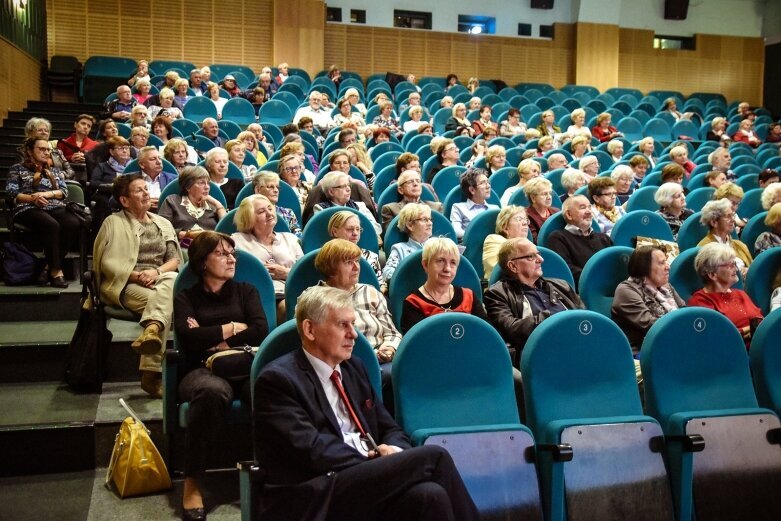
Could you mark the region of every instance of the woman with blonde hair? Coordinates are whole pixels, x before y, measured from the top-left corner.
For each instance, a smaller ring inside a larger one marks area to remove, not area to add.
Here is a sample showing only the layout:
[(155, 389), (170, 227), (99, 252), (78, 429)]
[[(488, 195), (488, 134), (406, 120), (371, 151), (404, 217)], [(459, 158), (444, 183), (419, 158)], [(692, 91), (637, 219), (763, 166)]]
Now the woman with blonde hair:
[(245, 153), (253, 155), (260, 168), (267, 162), (267, 158), (264, 152), (260, 147), (254, 133), (248, 130), (246, 130), (239, 133), (236, 139), (245, 144)]
[(489, 177), (498, 170), (506, 166), (506, 150), (504, 146), (500, 145), (492, 145), (486, 150), (485, 157), (486, 169), (489, 173)]
[(275, 291), (278, 315), (285, 316), (284, 302), (286, 279), (294, 263), (303, 256), (303, 252), (295, 235), (291, 233), (274, 231), (278, 217), (274, 206), (270, 200), (263, 195), (253, 194), (242, 200), (234, 216), (234, 222), (238, 231), (231, 236), (235, 242), (236, 248), (247, 252), (259, 259), (264, 265), (272, 279)]
[(471, 122), (467, 118), (467, 111), (465, 103), (455, 103), (452, 108), (452, 116), (447, 121), (445, 127), (445, 131), (455, 131), (460, 127), (468, 128), (470, 137), (474, 137), (476, 133), (472, 126)]
[(584, 109), (578, 108), (572, 111), (571, 116), (572, 125), (568, 126), (566, 133), (574, 138), (576, 136), (583, 135), (589, 138), (589, 144), (592, 137), (592, 133), (585, 124), (585, 118), (586, 114)]
[(551, 182), (543, 177), (538, 177), (530, 180), (524, 185), (523, 189), (530, 204), (526, 209), (527, 217), (530, 219), (529, 226), (532, 232), (533, 240), (536, 242), (539, 231), (544, 222), (556, 213), (561, 209), (552, 206), (552, 186)]
[(241, 172), (245, 183), (251, 181), (257, 171), (257, 166), (243, 163), (246, 155), (246, 148), (243, 142), (237, 139), (232, 139), (225, 144), (225, 148), (228, 153), (230, 162), (234, 164)]
[(139, 80), (136, 84), (136, 91), (133, 96), (139, 104), (144, 104), (151, 96), (151, 84), (149, 80)]
[(591, 138), (587, 136), (580, 134), (582, 135), (576, 135), (572, 140), (570, 145), (572, 152), (572, 156), (573, 160), (582, 159), (588, 151), (591, 143)]
[(502, 208), (497, 217), (495, 228), (495, 233), (488, 235), (484, 242), (482, 259), (484, 271), (484, 279), (489, 279), (498, 261), (498, 254), (501, 247), (507, 240), (517, 238), (528, 238), (529, 226), (529, 221), (524, 206), (509, 205)]
[(172, 138), (163, 147), (163, 152), (164, 158), (172, 164), (180, 174), (185, 167), (194, 166), (194, 164), (188, 160), (188, 145), (183, 139), (177, 138)]
[(745, 195), (743, 190), (739, 185), (729, 182), (723, 184), (717, 188), (713, 195), (713, 200), (727, 199), (731, 204), (735, 220), (735, 225), (739, 233), (746, 224), (747, 220), (740, 217), (737, 213), (738, 206), (739, 206)]
[(399, 213), (397, 225), (398, 229), (408, 237), (407, 241), (394, 244), (382, 272), (384, 283), (389, 284), (392, 277), (402, 260), (412, 253), (421, 249), (432, 234), (432, 227), (431, 208), (425, 204), (411, 203), (404, 206)]
[(710, 129), (707, 134), (706, 139), (710, 141), (714, 141), (727, 144), (731, 143), (732, 139), (726, 131), (727, 127), (727, 120), (723, 117), (718, 116), (713, 118)]
[[(359, 217), (353, 212), (349, 210), (341, 210), (333, 214), (329, 220), (328, 227), (329, 236), (333, 238), (344, 239), (357, 245), (363, 231)], [(385, 293), (385, 288), (378, 253), (367, 249), (361, 248), (361, 255), (370, 265), (377, 276), (378, 280), (381, 284), (381, 289)]]
[(302, 231), (295, 214), (292, 209), (278, 205), (280, 190), (280, 179), (278, 174), (270, 171), (260, 171), (254, 177), (252, 181), (255, 194), (264, 195), (276, 208), (277, 213), (286, 223), (291, 233), (300, 238)]
[(423, 285), (414, 290), (405, 300), (402, 307), (401, 329), (404, 334), (411, 329), (414, 325), (428, 317), (447, 312), (459, 312), (471, 314), (487, 321), (487, 315), (480, 299), (474, 295), (471, 289), (452, 285), (461, 259), (459, 254), (457, 245), (449, 238), (431, 238), (423, 248), (422, 264), (427, 276)]
[(533, 159), (524, 159), (519, 164), (517, 170), (519, 176), (519, 180), (518, 184), (507, 188), (500, 198), (501, 205), (504, 206), (508, 205), (510, 199), (514, 194), (514, 193), (523, 188), (528, 181), (541, 175), (541, 171), (539, 163)]

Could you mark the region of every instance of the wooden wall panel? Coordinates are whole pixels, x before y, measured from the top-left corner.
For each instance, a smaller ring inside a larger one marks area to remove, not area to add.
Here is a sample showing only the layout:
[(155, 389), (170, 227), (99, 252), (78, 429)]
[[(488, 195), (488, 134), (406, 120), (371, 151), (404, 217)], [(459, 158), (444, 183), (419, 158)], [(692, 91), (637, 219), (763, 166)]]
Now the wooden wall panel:
[(41, 67), (39, 62), (5, 39), (0, 38), (0, 122), (6, 117), (9, 111), (21, 110), (26, 106), (29, 99), (40, 99), (41, 85)]
[(323, 47), (325, 18), (325, 5), (323, 0), (274, 0), (273, 5), (273, 25), (276, 29), (273, 34), (273, 38), (269, 40), (273, 43), (273, 59), (275, 64), (286, 62), (291, 66), (306, 69), (311, 75), (324, 67), (324, 51)]
[(324, 40), (326, 66), (334, 64), (365, 76), (380, 72), (413, 73), (419, 78), (425, 76), (443, 77), (452, 72), (465, 82), (471, 76), (490, 79), (500, 78), (512, 84), (524, 81), (535, 82), (550, 82), (558, 86), (573, 82), (573, 32), (569, 24), (557, 24), (555, 40), (545, 40), (484, 36), (476, 37), (462, 33), (448, 33), (402, 29), (376, 28), (359, 25), (339, 24), (326, 24)]
[(619, 28), (615, 25), (596, 24), (586, 23), (578, 23), (576, 29), (576, 50), (575, 83), (582, 85), (591, 85), (602, 91), (618, 84), (619, 38)]
[[(56, 54), (73, 55), (83, 62), (91, 55), (122, 56), (137, 59), (164, 59), (189, 61), (199, 65), (215, 63), (238, 63), (247, 65), (257, 71), (273, 62), (273, 7), (276, 0), (236, 0), (229, 5), (215, 0), (171, 0), (163, 4), (149, 0), (120, 0), (109, 2), (102, 0), (47, 0), (48, 58)], [(140, 15), (136, 13), (158, 13), (154, 16)]]
[(718, 92), (726, 96), (728, 100), (744, 100), (754, 105), (761, 105), (763, 97), (764, 45), (761, 38), (745, 38), (714, 35), (696, 35), (696, 51), (679, 51), (652, 49), (654, 32), (640, 29), (620, 29), (619, 62), (618, 67), (619, 77), (618, 86), (636, 88), (644, 92), (659, 89), (681, 91), (685, 96), (695, 92)]

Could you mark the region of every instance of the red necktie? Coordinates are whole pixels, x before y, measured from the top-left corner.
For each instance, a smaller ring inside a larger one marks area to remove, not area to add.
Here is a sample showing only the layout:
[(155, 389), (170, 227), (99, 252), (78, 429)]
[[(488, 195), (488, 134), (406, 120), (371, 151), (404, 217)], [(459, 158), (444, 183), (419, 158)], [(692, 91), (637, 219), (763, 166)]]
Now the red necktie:
[(330, 377), (331, 381), (333, 382), (353, 421), (359, 430), (363, 438), (367, 437), (366, 431), (364, 429), (354, 410), (343, 386), (342, 386), (340, 374), (338, 371), (334, 371)]

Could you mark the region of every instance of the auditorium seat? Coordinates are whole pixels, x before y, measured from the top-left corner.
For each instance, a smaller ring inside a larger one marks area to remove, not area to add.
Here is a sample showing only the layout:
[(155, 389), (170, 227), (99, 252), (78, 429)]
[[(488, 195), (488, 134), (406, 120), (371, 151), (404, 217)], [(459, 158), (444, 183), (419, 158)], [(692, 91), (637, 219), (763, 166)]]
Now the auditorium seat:
[(550, 316), (532, 331), (521, 354), (520, 368), (523, 378), (527, 420), (537, 442), (537, 460), (544, 500), (547, 507), (546, 519), (555, 520), (575, 519), (612, 520), (640, 519), (649, 520), (672, 519), (672, 502), (664, 462), (656, 447), (662, 432), (660, 425), (651, 417), (644, 415), (636, 382), (632, 352), (624, 334), (611, 319), (591, 311), (569, 310)]
[(725, 316), (708, 308), (688, 307), (663, 316), (650, 329), (643, 343), (640, 353), (647, 412), (659, 421), (665, 434), (665, 449), (676, 508), (676, 519), (738, 519), (773, 520), (781, 511), (781, 497), (777, 492), (781, 484), (781, 454), (778, 447), (779, 418), (771, 411), (759, 407), (754, 391), (745, 345), (739, 332)]
[(404, 337), (397, 350), (393, 364), (393, 386), (397, 421), (417, 445), (440, 445), (450, 453), (463, 480), (484, 520), (491, 521), (510, 519), (542, 519), (542, 513), (536, 469), (533, 462), (534, 440), (529, 429), (520, 423), (514, 393), (511, 360), (504, 342), (495, 329), (481, 319), (464, 313), (445, 313), (427, 318), (412, 328)]
[(578, 285), (578, 294), (588, 309), (599, 313), (607, 317), (611, 317), (611, 309), (616, 286), (628, 278), (628, 261), (634, 249), (627, 246), (612, 246), (599, 251), (589, 258), (582, 270)]

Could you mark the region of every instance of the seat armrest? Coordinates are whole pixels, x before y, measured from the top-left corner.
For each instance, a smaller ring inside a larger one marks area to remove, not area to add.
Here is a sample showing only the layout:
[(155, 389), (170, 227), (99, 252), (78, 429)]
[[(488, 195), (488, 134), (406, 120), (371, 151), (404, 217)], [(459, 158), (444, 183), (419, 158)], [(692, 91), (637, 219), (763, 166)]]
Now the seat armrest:
[(573, 452), (571, 444), (537, 444), (536, 447), (537, 451), (550, 452), (554, 462), (562, 462), (571, 461), (573, 458)]
[(700, 452), (704, 450), (705, 446), (705, 442), (702, 436), (698, 434), (693, 434), (689, 435), (677, 435), (665, 436), (665, 442), (681, 443), (682, 447), (685, 452)]

